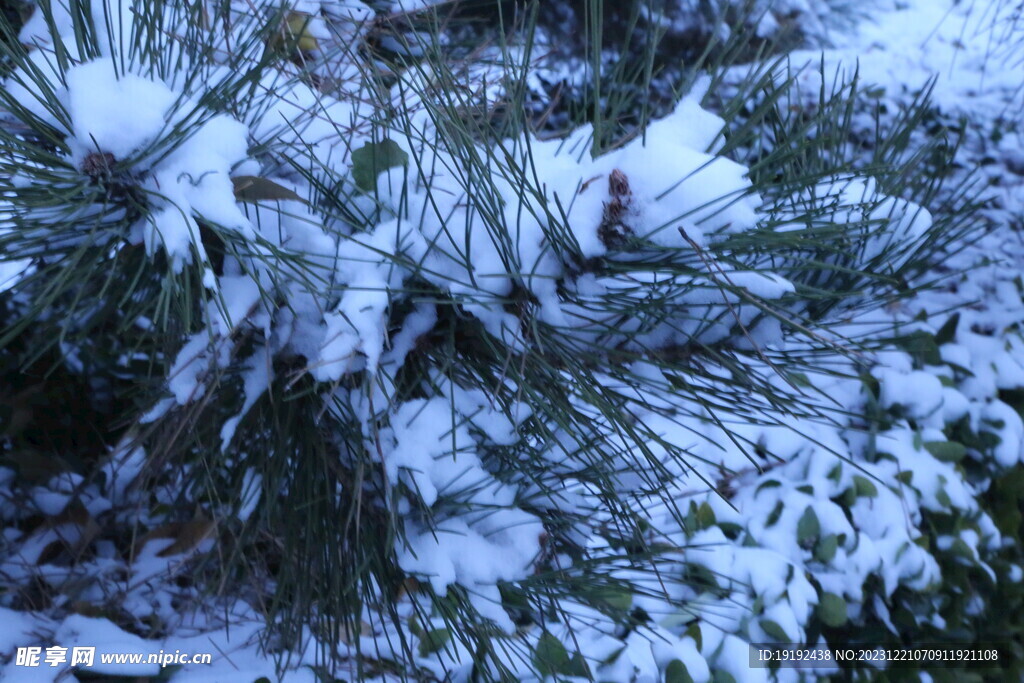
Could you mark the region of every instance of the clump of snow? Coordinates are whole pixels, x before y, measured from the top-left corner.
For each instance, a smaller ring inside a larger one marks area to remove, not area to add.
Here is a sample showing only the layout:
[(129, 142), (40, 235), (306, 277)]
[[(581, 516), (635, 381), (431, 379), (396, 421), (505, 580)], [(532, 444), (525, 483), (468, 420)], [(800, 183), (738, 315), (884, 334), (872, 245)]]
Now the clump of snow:
[(72, 125), (72, 158), (79, 165), (88, 154), (110, 153), (117, 159), (126, 159), (157, 139), (169, 123), (168, 116), (178, 96), (164, 84), (129, 73), (118, 75), (112, 61), (102, 59), (72, 67), (66, 75), (68, 107)]

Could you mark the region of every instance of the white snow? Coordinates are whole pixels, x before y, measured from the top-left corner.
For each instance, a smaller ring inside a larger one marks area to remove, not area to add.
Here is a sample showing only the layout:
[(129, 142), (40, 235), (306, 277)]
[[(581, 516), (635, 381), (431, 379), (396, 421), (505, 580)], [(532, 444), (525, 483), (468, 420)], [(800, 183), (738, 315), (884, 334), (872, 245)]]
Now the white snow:
[[(498, 584), (524, 582), (545, 564), (576, 572), (571, 555), (554, 550), (542, 513), (564, 521), (564, 534), (610, 567), (611, 576), (648, 590), (630, 596), (653, 620), (625, 636), (600, 612), (566, 596), (545, 628), (605, 680), (657, 681), (676, 659), (696, 682), (723, 670), (740, 682), (769, 680), (769, 671), (747, 668), (747, 643), (778, 638), (802, 642), (824, 591), (843, 598), (851, 621), (873, 616), (894, 631), (890, 611), (900, 588), (923, 593), (944, 582), (938, 553), (961, 549), (961, 561), (993, 576), (988, 554), (1005, 541), (977, 501), (983, 486), (933, 450), (948, 441), (952, 423), (992, 436), (994, 445), (961, 452), (992, 477), (1024, 458), (1024, 422), (1000, 391), (1024, 388), (1024, 303), (1018, 277), (1024, 249), (1008, 225), (1021, 210), (1022, 182), (1005, 180), (985, 214), (1000, 227), (944, 262), (941, 286), (888, 307), (850, 306), (830, 334), (864, 340), (894, 329), (935, 335), (955, 307), (960, 324), (926, 364), (905, 348), (823, 353), (819, 339), (793, 334), (763, 308), (786, 305), (801, 288), (788, 263), (763, 262), (715, 250), (729, 238), (775, 223), (780, 233), (848, 226), (849, 249), (832, 263), (888, 276), (909, 260), (941, 218), (907, 198), (887, 196), (870, 171), (833, 174), (772, 208), (752, 187), (746, 166), (722, 155), (724, 122), (690, 95), (638, 137), (595, 159), (587, 126), (560, 140), (533, 136), (461, 145), (440, 134), (430, 113), (431, 73), (396, 73), (390, 99), (400, 115), (373, 121), (345, 71), (327, 95), (285, 71), (267, 71), (236, 115), (207, 109), (198, 86), (162, 79), (109, 53), (71, 66), (64, 77), (41, 46), (32, 55), (66, 107), (66, 121), (43, 109), (22, 72), (4, 84), (24, 106), (68, 135), (69, 163), (84, 173), (92, 155), (128, 163), (152, 209), (129, 236), (152, 256), (165, 251), (174, 274), (202, 266), (202, 329), (192, 330), (170, 362), (165, 399), (147, 414), (150, 421), (206, 398), (226, 370), (242, 394), (218, 429), (221, 451), (228, 458), (250, 411), (275, 384), (274, 360), (300, 361), (326, 399), (348, 403), (401, 522), (393, 545), (398, 565), (441, 597), (460, 586), (481, 617), (533, 648), (540, 637), (537, 626), (519, 634)], [(910, 0), (877, 14), (830, 51), (793, 53), (792, 64), (824, 62), (826, 75), (854, 65), (895, 109), (934, 74), (939, 109), (993, 120), (1018, 104), (1021, 64), (990, 65), (984, 22), (949, 0)], [(571, 351), (664, 351), (729, 344), (730, 353), (675, 368), (644, 361), (610, 363), (584, 386), (570, 371), (553, 371), (584, 430), (553, 422), (536, 396), (523, 396), (510, 370), (486, 393), (448, 368), (434, 368), (407, 398), (398, 397), (399, 373), (444, 320), (478, 321), (477, 343), (502, 342), (511, 369), (544, 357), (546, 334)], [(214, 546), (213, 538), (172, 557), (160, 556), (175, 540), (167, 536), (142, 544), (128, 566), (110, 544), (90, 558), (95, 596), (117, 581), (127, 614), (179, 627), (161, 645), (223, 652), (211, 667), (190, 666), (179, 676), (210, 681), (275, 675), (272, 661), (251, 642), (259, 619), (246, 607), (225, 622), (205, 618), (186, 629), (172, 580), (188, 570), (187, 556)], [(159, 524), (130, 485), (146, 468), (145, 451), (124, 444), (110, 454), (102, 487), (80, 478), (58, 478), (29, 492), (34, 511), (54, 517), (79, 495), (90, 513)], [(104, 619), (73, 615), (58, 623), (0, 607), (0, 656), (33, 641), (147, 652), (160, 648)], [(589, 459), (622, 471), (617, 489), (646, 524), (648, 539), (670, 548), (658, 577), (638, 568), (608, 538), (615, 521), (586, 471)], [(53, 585), (80, 578), (71, 568), (37, 563), (48, 544), (85, 533), (70, 526), (3, 536), (18, 547), (0, 568), (15, 579), (41, 578)], [(310, 15), (316, 40), (354, 39), (373, 15), (363, 3), (301, 1), (291, 9)], [(408, 163), (381, 170), (370, 192), (356, 182), (357, 151), (385, 139), (400, 148)], [(302, 199), (237, 201), (231, 174), (262, 176)], [(240, 459), (243, 497), (235, 513), (246, 522), (263, 502), (264, 475)], [(468, 676), (469, 651), (453, 639), (449, 650), (416, 657), (416, 665)], [(202, 222), (249, 249), (228, 253), (217, 273), (198, 234)], [(957, 514), (969, 525), (925, 547), (922, 519)], [(786, 352), (816, 354), (822, 371), (780, 377)], [(825, 12), (801, 0), (783, 5), (814, 31), (825, 31)], [(814, 106), (823, 79), (808, 67), (796, 80), (796, 99)], [(363, 635), (365, 643), (411, 666), (383, 626)], [(1022, 166), (1018, 141), (995, 142), (1002, 169)], [(21, 33), (25, 43), (53, 44), (38, 12)], [(543, 465), (543, 485), (510, 466), (512, 457)], [(497, 656), (528, 680), (530, 659), (511, 650)], [(667, 253), (690, 269), (651, 267), (645, 259)], [(739, 381), (765, 382), (772, 398), (735, 389)], [(703, 588), (682, 574), (683, 563), (712, 577)], [(490, 178), (481, 180), (466, 155), (485, 159)], [(57, 11), (58, 35), (71, 30), (69, 14)], [(629, 416), (629, 432), (608, 417), (611, 409)], [(315, 680), (311, 668), (292, 668), (294, 680)], [(178, 125), (189, 126), (188, 136), (167, 147)], [(13, 261), (0, 275), (5, 283), (23, 268)], [(778, 28), (768, 16), (756, 28), (766, 36)], [(104, 673), (156, 674), (153, 666)], [(325, 215), (331, 199), (351, 213)], [(920, 618), (941, 625), (942, 614), (934, 608)], [(885, 417), (868, 429), (865, 413)], [(392, 3), (397, 11), (431, 4)], [(799, 398), (807, 413), (785, 407)], [(686, 631), (695, 622), (701, 643)]]

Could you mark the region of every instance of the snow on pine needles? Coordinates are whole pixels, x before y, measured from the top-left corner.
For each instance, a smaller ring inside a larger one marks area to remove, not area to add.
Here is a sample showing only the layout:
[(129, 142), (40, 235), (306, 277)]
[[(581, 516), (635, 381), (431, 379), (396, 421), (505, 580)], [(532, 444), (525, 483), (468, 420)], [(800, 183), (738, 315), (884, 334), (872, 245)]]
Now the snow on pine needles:
[[(643, 130), (608, 147), (594, 121), (554, 138), (525, 121), (517, 77), (534, 67), (527, 42), (483, 47), (472, 64), (445, 61), (442, 36), (410, 33), (373, 2), (210, 3), (167, 10), (128, 2), (36, 6), (6, 54), (0, 110), (0, 252), (3, 256), (4, 359), (28, 366), (50, 358), (87, 384), (108, 416), (100, 448), (53, 454), (33, 433), (33, 414), (5, 422), (0, 509), (4, 525), (1, 655), (5, 675), (24, 676), (14, 648), (95, 642), (117, 649), (218, 649), (213, 665), (187, 665), (171, 680), (316, 680), (319, 671), (359, 680), (801, 680), (833, 670), (749, 668), (749, 642), (836, 644), (865, 635), (894, 644), (908, 628), (984, 636), (985, 599), (1013, 600), (1024, 572), (1010, 512), (989, 500), (989, 491), (1011, 486), (1023, 454), (1020, 246), (1011, 225), (1020, 199), (997, 183), (978, 200), (983, 236), (949, 198), (970, 174), (956, 170), (929, 190), (898, 178), (914, 171), (913, 146), (901, 157), (834, 163), (824, 133), (836, 120), (817, 110), (826, 80), (804, 69), (791, 83), (810, 132), (743, 147), (730, 141), (774, 120), (780, 92), (743, 114), (711, 110), (726, 81), (707, 77)], [(1019, 64), (977, 84), (984, 106), (963, 105), (944, 84), (928, 106), (884, 66), (889, 48), (910, 63), (920, 55), (885, 31), (908, 14), (932, 17), (926, 2), (885, 13), (826, 60), (871, 52), (860, 78), (884, 88), (882, 104), (914, 116), (879, 118), (893, 130), (922, 135), (926, 111), (950, 131), (953, 115), (979, 116), (943, 169), (974, 168), (995, 144), (1004, 170), (1015, 168), (1009, 77)], [(930, 58), (963, 48), (954, 85), (981, 71), (980, 29), (954, 43), (945, 29), (919, 53)], [(830, 13), (787, 2), (808, 38), (828, 30)], [(508, 117), (499, 123), (469, 114), (503, 102)], [(862, 136), (872, 123), (861, 108), (845, 130)], [(759, 37), (782, 29), (762, 10)], [(419, 17), (429, 2), (392, 16)], [(113, 667), (99, 673), (156, 674)], [(999, 141), (976, 136), (1003, 127)]]

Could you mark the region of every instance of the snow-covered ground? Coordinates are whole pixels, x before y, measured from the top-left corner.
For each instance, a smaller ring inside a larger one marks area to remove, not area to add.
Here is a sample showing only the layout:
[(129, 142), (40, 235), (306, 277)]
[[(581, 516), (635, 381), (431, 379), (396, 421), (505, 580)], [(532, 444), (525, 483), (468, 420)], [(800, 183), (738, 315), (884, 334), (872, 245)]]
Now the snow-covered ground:
[[(773, 374), (771, 350), (744, 368), (773, 384), (781, 397), (797, 392), (821, 410), (800, 416), (756, 401), (734, 413), (749, 420), (723, 425), (705, 403), (655, 392), (644, 395), (617, 375), (599, 377), (605, 390), (637, 401), (636, 421), (661, 437), (644, 444), (672, 470), (671, 495), (635, 496), (653, 530), (651, 542), (670, 544), (711, 579), (707, 589), (621, 564), (616, 577), (653, 589), (631, 601), (654, 619), (626, 634), (590, 607), (562, 599), (563, 616), (524, 638), (534, 644), (552, 636), (578, 650), (601, 681), (656, 681), (678, 660), (695, 682), (726, 671), (738, 682), (768, 680), (769, 671), (748, 667), (748, 642), (817, 639), (805, 627), (815, 612), (833, 623), (872, 618), (891, 629), (899, 589), (922, 592), (944, 580), (937, 552), (953, 548), (985, 572), (987, 553), (1021, 540), (1003, 537), (976, 499), (991, 477), (1024, 458), (1024, 422), (999, 392), (1024, 388), (1024, 284), (1024, 136), (1020, 123), (1024, 54), (1001, 49), (1014, 7), (998, 0), (908, 0), (880, 7), (852, 33), (830, 35), (835, 48), (792, 53), (791, 66), (808, 65), (798, 82), (816, 97), (821, 59), (826, 74), (855, 69), (895, 111), (935, 76), (934, 103), (944, 116), (970, 121), (958, 159), (965, 171), (981, 166), (989, 179), (986, 234), (938, 266), (939, 286), (883, 310), (856, 312), (833, 332), (860, 338), (870, 329), (930, 334), (939, 353), (895, 347), (858, 358), (837, 354), (819, 360), (830, 372), (804, 372), (799, 387)], [(403, 272), (379, 254), (402, 253), (420, 259), (436, 288), (458, 297), (491, 335), (515, 348), (532, 343), (499, 301), (513, 290), (500, 253), (462, 202), (465, 186), (454, 154), (406, 139), (400, 153), (435, 172), (428, 192), (393, 168), (376, 179), (384, 215), (371, 234), (334, 244), (304, 206), (260, 236), (276, 247), (296, 244), (323, 257), (324, 279), (339, 278), (350, 287), (324, 316), (318, 292), (297, 279), (283, 283), (296, 306), (286, 325), (259, 309), (259, 291), (271, 276), (244, 270), (214, 277), (227, 305), (210, 307), (211, 330), (198, 334), (177, 357), (168, 396), (150, 418), (200, 398), (202, 374), (226, 362), (231, 334), (247, 316), (273, 333), (245, 376), (245, 404), (221, 434), (225, 442), (267, 384), (268, 354), (286, 350), (315, 360), (315, 378), (328, 383), (368, 369), (393, 378), (420, 335), (438, 320), (433, 306), (420, 306), (389, 341), (380, 327), (390, 291), (402, 288)], [(514, 631), (495, 582), (528, 577), (543, 535), (542, 519), (513, 505), (530, 487), (493, 479), (476, 452), (515, 442), (517, 426), (532, 413), (524, 402), (515, 424), (486, 400), (437, 378), (438, 396), (406, 402), (392, 412), (381, 458), (388, 482), (417, 492), (417, 504), (433, 507), (441, 490), (466, 477), (486, 482), (458, 503), (470, 510), (503, 504), (502, 515), (438, 513), (441, 534), (410, 519), (399, 563), (442, 594), (453, 585), (469, 587), (475, 607), (504, 631)], [(93, 574), (78, 599), (85, 604), (117, 589), (121, 606), (133, 615), (160, 618), (167, 635), (147, 642), (98, 615), (0, 610), (0, 660), (4, 681), (66, 680), (68, 662), (30, 667), (15, 662), (16, 648), (95, 646), (104, 653), (213, 653), (213, 664), (188, 664), (174, 671), (172, 681), (250, 681), (277, 678), (275, 655), (261, 652), (256, 638), (264, 617), (242, 599), (187, 613), (178, 606), (190, 594), (174, 582), (189, 554), (209, 546), (205, 532), (177, 552), (165, 552), (181, 535), (150, 539), (127, 567), (109, 550), (72, 569), (37, 562), (49, 543), (83, 531), (67, 524), (24, 538), (9, 528), (0, 575), (17, 584), (37, 575), (56, 586)], [(594, 161), (564, 150), (585, 147), (584, 133), (567, 142), (530, 140), (530, 152), (547, 199), (576, 198), (566, 210), (584, 258), (606, 255), (619, 236), (641, 235), (666, 248), (697, 249), (757, 226), (759, 205), (740, 164), (714, 154), (720, 120), (686, 97), (672, 115), (652, 124), (646, 136)], [(756, 342), (770, 349), (781, 333), (742, 297), (776, 300), (794, 288), (782, 275), (716, 266), (704, 287), (639, 270), (611, 278), (577, 273), (544, 246), (545, 225), (519, 216), (544, 214), (513, 185), (498, 183), (520, 263), (533, 265), (525, 282), (544, 322), (565, 330), (570, 344), (618, 344), (616, 314), (597, 320), (593, 311), (659, 290), (674, 303), (734, 311)], [(259, 122), (210, 117), (188, 144), (145, 169), (168, 203), (152, 229), (135, 236), (150, 252), (163, 249), (186, 265), (197, 213), (256, 237), (261, 209), (234, 203), (227, 170), (247, 157), (245, 134), (283, 144), (298, 131), (268, 121), (295, 121), (311, 90), (296, 88)], [(73, 69), (66, 86), (79, 167), (94, 143), (121, 158), (161, 135), (177, 87), (132, 76), (116, 82), (99, 62)], [(910, 202), (883, 198), (869, 178), (841, 179), (821, 191), (867, 201), (894, 226), (884, 239), (914, 243), (932, 226), (931, 215)], [(325, 162), (347, 166), (362, 132), (339, 144), (335, 123), (356, 118), (358, 106), (338, 97), (301, 134)], [(123, 451), (111, 462), (105, 487), (93, 486), (84, 497), (88, 514), (96, 516), (126, 501), (125, 481), (142, 467), (140, 451)], [(731, 326), (704, 319), (688, 327), (636, 319), (648, 347), (664, 348), (696, 336), (710, 344), (726, 336)], [(464, 680), (473, 655), (458, 642), (432, 649), (421, 640), (417, 665), (440, 679)], [(929, 548), (922, 541), (922, 517), (953, 512), (967, 521)], [(60, 513), (79, 481), (34, 492), (38, 511)], [(587, 487), (577, 481), (551, 509), (592, 512), (594, 528), (604, 520), (589, 506)], [(289, 659), (284, 680), (314, 681), (314, 643)], [(391, 396), (384, 385), (350, 397), (365, 424)], [(156, 676), (160, 666), (96, 662), (91, 672)], [(384, 626), (361, 636), (364, 652), (392, 652), (394, 634)], [(998, 436), (986, 449), (951, 441), (948, 427), (962, 421), (968, 433)], [(637, 361), (630, 371), (668, 389), (676, 378), (657, 365)], [(565, 432), (543, 454), (556, 468), (578, 444)], [(530, 660), (512, 652), (505, 663), (526, 680)], [(880, 432), (862, 429), (869, 410), (888, 415)], [(143, 98), (129, 129), (119, 124), (118, 107), (133, 107)], [(971, 460), (987, 475), (968, 480), (957, 462)], [(582, 404), (597, 431), (613, 429), (601, 414)], [(741, 441), (775, 457), (755, 465)], [(691, 382), (714, 389), (719, 366)], [(668, 456), (668, 444), (687, 450), (686, 467)], [(451, 405), (466, 417), (466, 427), (450, 428)], [(869, 260), (889, 244), (869, 243), (862, 258)], [(922, 618), (944, 629), (938, 606)], [(614, 235), (608, 236), (609, 205), (615, 208)], [(797, 670), (782, 670), (779, 680), (797, 679)], [(731, 291), (719, 291), (716, 276), (729, 281)]]

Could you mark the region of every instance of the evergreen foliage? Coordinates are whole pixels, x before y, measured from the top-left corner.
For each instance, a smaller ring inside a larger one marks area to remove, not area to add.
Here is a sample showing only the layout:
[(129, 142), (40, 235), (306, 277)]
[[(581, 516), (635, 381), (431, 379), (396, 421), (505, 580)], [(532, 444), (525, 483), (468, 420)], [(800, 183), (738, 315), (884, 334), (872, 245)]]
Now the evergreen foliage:
[[(957, 164), (964, 124), (941, 114), (926, 89), (894, 108), (856, 78), (789, 67), (786, 51), (820, 39), (829, 22), (852, 20), (850, 2), (800, 21), (757, 2), (643, 3), (450, 3), (398, 13), (354, 3), (131, 2), (75, 0), (4, 13), (0, 102), (0, 315), (3, 521), (18, 531), (1, 569), (11, 577), (4, 608), (102, 616), (145, 638), (172, 635), (182, 614), (201, 614), (213, 628), (241, 602), (265, 618), (264, 644), (283, 670), (300, 662), (327, 679), (522, 680), (528, 676), (626, 681), (651, 671), (673, 680), (726, 679), (743, 642), (1008, 641), (1015, 668), (1022, 662), (1020, 626), (975, 606), (1020, 605), (1020, 544), (946, 542), (952, 533), (1019, 540), (1021, 464), (1004, 454), (1016, 423), (992, 405), (981, 422), (908, 405), (878, 367), (885, 354), (899, 353), (941, 393), (969, 380), (942, 351), (957, 340), (959, 317), (889, 314), (951, 276), (935, 271), (989, 227), (982, 184)], [(914, 482), (888, 450), (905, 431), (923, 465)], [(582, 38), (559, 54), (544, 51), (565, 11)], [(914, 522), (894, 531), (864, 517), (904, 509)], [(877, 543), (878, 566), (841, 572)], [(1020, 406), (1019, 389), (1003, 388), (1000, 405)], [(769, 505), (748, 524), (735, 511)], [(560, 67), (584, 74), (557, 84)]]

